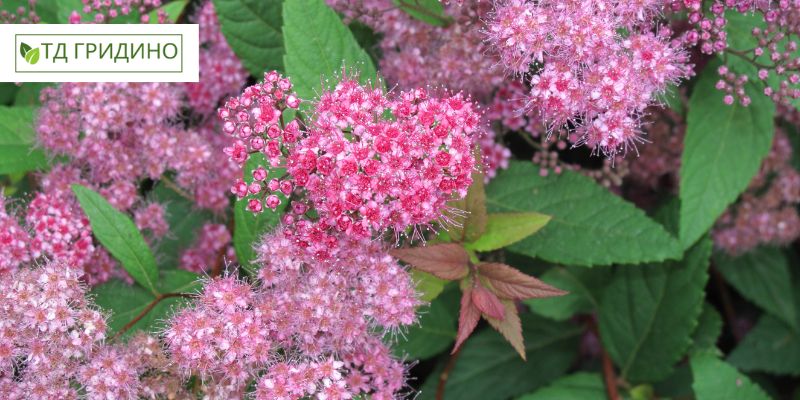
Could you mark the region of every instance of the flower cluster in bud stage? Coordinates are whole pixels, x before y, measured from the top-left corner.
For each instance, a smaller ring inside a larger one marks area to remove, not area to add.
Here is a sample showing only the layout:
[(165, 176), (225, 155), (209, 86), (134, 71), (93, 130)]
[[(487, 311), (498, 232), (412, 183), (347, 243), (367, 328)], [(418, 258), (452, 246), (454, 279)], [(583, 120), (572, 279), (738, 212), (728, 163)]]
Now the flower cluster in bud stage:
[[(704, 54), (723, 54), (730, 60), (729, 65), (719, 68), (720, 79), (717, 88), (725, 92), (724, 102), (730, 106), (737, 100), (743, 106), (749, 105), (752, 100), (749, 94), (745, 92), (744, 86), (749, 79), (747, 74), (749, 69), (757, 69), (757, 78), (766, 84), (763, 94), (780, 104), (789, 104), (800, 97), (800, 59), (797, 55), (798, 41), (794, 38), (799, 34), (800, 3), (792, 1), (750, 0), (718, 0), (705, 10), (701, 0), (673, 1), (672, 9), (676, 11), (685, 11), (692, 28), (680, 36), (685, 45), (697, 45)], [(728, 40), (727, 30), (731, 22), (731, 15), (737, 16), (739, 14), (761, 20), (763, 26), (754, 28), (751, 32), (752, 47), (748, 43), (747, 48), (733, 48)]]
[[(6, 9), (0, 10), (0, 24), (35, 24), (40, 22), (41, 20), (40, 16), (36, 13), (36, 6), (37, 0), (28, 0), (27, 2), (28, 7), (20, 6), (12, 11), (4, 10)], [(4, 3), (0, 0), (0, 8)]]
[[(86, 23), (104, 23), (109, 22), (119, 17), (125, 16), (137, 11), (140, 15), (140, 23), (146, 23), (150, 22), (149, 11), (159, 8), (162, 4), (162, 0), (81, 0), (83, 4), (82, 13), (91, 17), (90, 21), (83, 21), (83, 16), (76, 10), (71, 13), (69, 17), (69, 23), (73, 24)], [(158, 10), (158, 22), (163, 24), (166, 20), (166, 13), (162, 10)]]

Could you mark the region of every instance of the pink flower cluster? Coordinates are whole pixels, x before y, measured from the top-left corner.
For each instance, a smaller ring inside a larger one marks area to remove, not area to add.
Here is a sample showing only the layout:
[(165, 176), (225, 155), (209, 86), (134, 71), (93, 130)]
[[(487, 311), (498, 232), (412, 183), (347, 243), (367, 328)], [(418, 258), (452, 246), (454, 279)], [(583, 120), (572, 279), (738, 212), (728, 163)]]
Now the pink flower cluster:
[(106, 326), (105, 318), (86, 297), (86, 290), (79, 281), (82, 271), (62, 262), (50, 262), (40, 267), (21, 269), (14, 273), (0, 276), (0, 372), (0, 392), (8, 399), (34, 398), (39, 399), (59, 398), (78, 399), (77, 387), (73, 384), (78, 378), (78, 370), (89, 359), (105, 338)]
[[(331, 91), (323, 93), (315, 106), (312, 118), (302, 130), (297, 119), (285, 124), (282, 117), (285, 109), (299, 107), (299, 100), (291, 91), (291, 83), (274, 72), (268, 72), (263, 83), (246, 88), (242, 96), (230, 99), (219, 112), (224, 131), (236, 139), (224, 152), (242, 167), (253, 154), (263, 154), (270, 166), (253, 168), (253, 182), (249, 185), (242, 180), (236, 181), (231, 190), (241, 199), (249, 196), (248, 209), (259, 213), (266, 207), (274, 210), (296, 190), (297, 197), (282, 222), (291, 227), (292, 235), (312, 252), (324, 257), (336, 239), (330, 233), (339, 231), (361, 239), (390, 230), (401, 235), (407, 227), (414, 227), (413, 237), (421, 233), (415, 228), (442, 217), (447, 201), (464, 196), (470, 184), (474, 160), (472, 153), (473, 135), (479, 128), (479, 115), (472, 103), (459, 94), (442, 98), (431, 97), (422, 89), (403, 92), (389, 99), (379, 88), (361, 85), (354, 79), (346, 77)], [(289, 176), (269, 179), (267, 170), (285, 165)], [(305, 215), (310, 208), (319, 216), (313, 223)]]
[[(691, 73), (684, 50), (669, 40), (669, 30), (662, 28), (659, 34), (652, 33), (654, 16), (661, 10), (660, 1), (635, 2), (597, 1), (545, 1), (504, 0), (495, 2), (495, 8), (485, 34), (499, 52), (504, 64), (512, 71), (521, 74), (531, 72), (530, 82), (531, 90), (526, 100), (524, 111), (536, 114), (553, 129), (573, 125), (577, 134), (574, 145), (585, 145), (612, 158), (617, 154), (624, 153), (641, 140), (639, 117), (647, 106), (653, 103), (657, 94)], [(629, 33), (625, 36), (620, 34), (623, 29)]]
[(230, 277), (214, 278), (207, 283), (195, 306), (181, 311), (171, 320), (165, 336), (172, 359), (183, 372), (201, 375), (230, 389), (230, 393), (243, 393), (251, 376), (262, 369), (267, 371), (257, 382), (256, 399), (298, 399), (307, 396), (332, 396), (326, 398), (349, 398), (353, 395), (372, 393), (373, 398), (390, 398), (404, 386), (404, 366), (392, 357), (386, 346), (374, 335), (382, 329), (398, 329), (415, 321), (415, 309), (418, 304), (413, 284), (407, 272), (375, 242), (338, 241), (337, 258), (326, 261), (317, 260), (280, 232), (265, 237), (258, 250), (262, 264), (257, 285), (251, 285)]
[[(447, 201), (466, 195), (475, 161), (472, 153), (473, 133), (478, 129), (479, 115), (471, 102), (460, 94), (442, 98), (433, 97), (421, 89), (400, 93), (395, 99), (384, 96), (381, 89), (360, 85), (354, 80), (344, 78), (333, 91), (324, 93), (316, 104), (314, 117), (301, 141), (289, 153), (287, 167), (295, 185), (304, 189), (308, 200), (319, 215), (321, 224), (356, 237), (369, 237), (374, 232), (382, 232), (388, 229), (400, 233), (410, 226), (424, 225), (441, 217)], [(383, 117), (386, 110), (394, 117), (390, 120)]]

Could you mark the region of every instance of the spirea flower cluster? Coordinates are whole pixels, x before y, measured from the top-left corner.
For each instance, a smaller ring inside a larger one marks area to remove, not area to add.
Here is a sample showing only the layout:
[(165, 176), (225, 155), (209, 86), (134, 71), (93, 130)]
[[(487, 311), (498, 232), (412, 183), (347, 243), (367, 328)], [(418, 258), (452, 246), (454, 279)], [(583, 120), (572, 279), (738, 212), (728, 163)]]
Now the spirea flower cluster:
[(383, 330), (398, 329), (415, 321), (416, 294), (408, 273), (376, 243), (345, 240), (339, 241), (336, 260), (319, 261), (279, 232), (265, 237), (259, 248), (259, 283), (253, 286), (229, 276), (211, 280), (205, 286), (195, 306), (181, 311), (171, 321), (165, 336), (172, 359), (182, 371), (211, 379), (228, 388), (230, 396), (244, 394), (248, 380), (259, 371), (267, 371), (257, 381), (255, 395), (257, 399), (299, 399), (307, 396), (323, 398), (346, 398), (360, 394), (370, 394), (375, 398), (392, 398), (404, 385), (404, 365), (393, 357), (377, 335)]
[(524, 110), (537, 114), (552, 129), (574, 124), (577, 135), (573, 145), (586, 145), (598, 152), (611, 157), (629, 150), (642, 140), (639, 119), (646, 107), (654, 102), (656, 94), (690, 74), (687, 58), (679, 44), (670, 41), (669, 30), (661, 26), (658, 33), (653, 33), (653, 16), (660, 11), (659, 1), (629, 3), (606, 1), (546, 1), (498, 0), (485, 34), (500, 53), (503, 64), (511, 71), (518, 74), (530, 74), (530, 90)]
[[(239, 179), (230, 190), (240, 198), (248, 197), (248, 210), (259, 212), (266, 208), (275, 209), (295, 191), (299, 193), (283, 220), (302, 244), (324, 254), (333, 239), (330, 232), (342, 232), (357, 238), (366, 238), (390, 230), (400, 235), (409, 227), (413, 227), (412, 236), (420, 236), (417, 228), (441, 217), (447, 201), (464, 196), (471, 182), (471, 174), (475, 161), (472, 153), (473, 135), (478, 132), (480, 119), (475, 106), (461, 94), (437, 98), (420, 89), (402, 92), (392, 97), (385, 95), (381, 88), (362, 84), (347, 76), (331, 91), (323, 93), (314, 105), (312, 119), (302, 126), (296, 118), (288, 123), (283, 120), (284, 110), (297, 108), (300, 100), (291, 91), (291, 82), (270, 71), (263, 82), (247, 88), (240, 97), (231, 99), (219, 111), (225, 132), (234, 137), (234, 142), (224, 150), (231, 160), (243, 166), (254, 154), (263, 155), (269, 164), (253, 168), (251, 185)], [(288, 174), (282, 177), (269, 178), (269, 170), (285, 166)], [(319, 215), (312, 223), (304, 215), (311, 208)]]

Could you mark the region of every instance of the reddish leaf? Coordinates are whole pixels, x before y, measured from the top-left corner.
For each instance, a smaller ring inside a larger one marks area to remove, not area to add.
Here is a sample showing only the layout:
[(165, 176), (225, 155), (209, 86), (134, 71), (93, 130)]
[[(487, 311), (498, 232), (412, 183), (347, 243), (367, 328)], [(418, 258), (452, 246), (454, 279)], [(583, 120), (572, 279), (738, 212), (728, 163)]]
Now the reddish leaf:
[(490, 317), (486, 319), (494, 329), (501, 333), (512, 346), (516, 350), (523, 360), (526, 360), (524, 341), (522, 334), (521, 322), (519, 317), (517, 308), (513, 301), (509, 300), (503, 300), (502, 303), (504, 307), (505, 316), (503, 320), (498, 320)]
[(476, 285), (472, 291), (472, 300), (476, 307), (484, 314), (492, 318), (503, 321), (505, 313), (503, 304), (496, 295), (481, 285)]
[(410, 248), (394, 249), (389, 251), (391, 255), (411, 265), (418, 270), (429, 273), (442, 279), (451, 280), (457, 280), (465, 277), (469, 270), (469, 256), (465, 249), (459, 244), (450, 243), (427, 246)]
[(506, 299), (515, 299), (519, 300), (533, 298), (540, 298), (566, 295), (568, 292), (558, 289), (545, 283), (534, 277), (527, 275), (516, 269), (507, 265), (498, 263), (481, 263), (477, 267), (480, 274), (492, 287), (497, 295)]
[(455, 345), (451, 353), (455, 353), (463, 343), (470, 335), (477, 325), (481, 314), (472, 301), (471, 291), (470, 287), (463, 290), (459, 315), (459, 325)]

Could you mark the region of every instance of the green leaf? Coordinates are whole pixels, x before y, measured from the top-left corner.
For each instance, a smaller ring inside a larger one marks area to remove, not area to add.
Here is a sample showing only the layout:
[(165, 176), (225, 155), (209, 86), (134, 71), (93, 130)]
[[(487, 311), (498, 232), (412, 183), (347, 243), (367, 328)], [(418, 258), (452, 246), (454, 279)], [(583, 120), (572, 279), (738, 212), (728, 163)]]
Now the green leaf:
[(489, 214), (484, 232), (478, 239), (473, 242), (465, 244), (465, 247), (472, 250), (485, 252), (499, 249), (520, 241), (535, 233), (545, 226), (551, 220), (550, 216), (534, 212), (519, 213), (497, 213)]
[(714, 258), (716, 267), (725, 278), (742, 296), (756, 304), (771, 314), (797, 329), (797, 311), (795, 307), (794, 291), (791, 286), (791, 278), (789, 262), (781, 249), (761, 247), (738, 257), (734, 257), (721, 253), (715, 254)]
[(444, 8), (440, 0), (393, 0), (393, 3), (412, 17), (428, 24), (436, 26), (446, 26), (452, 22), (452, 18), (446, 15), (444, 11)]
[[(254, 249), (256, 242), (260, 240), (263, 235), (277, 225), (288, 201), (284, 196), (280, 194), (281, 203), (275, 211), (266, 208), (263, 212), (255, 214), (247, 209), (247, 201), (249, 197), (236, 201), (234, 208), (234, 227), (233, 242), (238, 261), (245, 270), (251, 273), (257, 270), (253, 263), (257, 256)], [(267, 168), (269, 164), (262, 153), (251, 155), (245, 164), (243, 180), (249, 184), (253, 182), (252, 171), (263, 165), (269, 172), (266, 181), (276, 178), (280, 178), (285, 174), (285, 170), (281, 168)]]
[(93, 233), (98, 240), (122, 265), (135, 281), (154, 294), (159, 293), (156, 287), (158, 279), (158, 270), (154, 256), (131, 218), (117, 210), (104, 198), (99, 194), (83, 186), (76, 184), (72, 186), (73, 191), (90, 221)]
[(412, 279), (416, 284), (417, 292), (421, 293), (420, 300), (425, 301), (431, 301), (439, 296), (443, 290), (447, 282), (446, 280), (437, 277), (425, 272), (414, 269), (411, 269), (410, 274), (411, 272)]
[[(222, 31), (229, 45), (248, 71), (258, 79), (262, 79), (264, 71), (273, 70), (282, 70), (284, 66), (282, 58), (284, 52), (281, 28), (283, 24), (281, 10), (283, 1), (243, 0), (213, 0)], [(306, 0), (293, 0), (286, 3), (306, 3)], [(308, 27), (307, 22), (299, 27), (304, 29)]]
[(182, 252), (194, 244), (198, 233), (204, 224), (212, 220), (212, 214), (208, 211), (196, 209), (194, 204), (163, 184), (157, 184), (150, 194), (150, 199), (165, 205), (166, 213), (166, 219), (170, 229), (169, 234), (158, 241), (158, 246), (155, 250), (157, 257), (158, 265), (164, 268), (177, 268), (180, 260), (179, 258)]
[(702, 351), (704, 352), (713, 351), (717, 348), (716, 343), (722, 331), (723, 323), (720, 315), (712, 305), (706, 302), (704, 303), (697, 327), (692, 335), (692, 343), (691, 352), (694, 353)]
[(422, 307), (418, 312), (420, 318), (417, 324), (411, 326), (406, 334), (402, 335), (393, 347), (395, 354), (401, 356), (406, 355), (411, 359), (426, 359), (450, 349), (456, 337), (456, 316), (458, 312), (459, 298), (459, 291), (454, 285), (446, 293), (432, 301), (429, 307)]
[(529, 306), (534, 313), (559, 321), (567, 320), (577, 314), (594, 312), (599, 308), (599, 292), (607, 284), (611, 277), (611, 270), (607, 268), (585, 269), (587, 268), (567, 266), (569, 267), (554, 267), (541, 276), (541, 280), (548, 284), (566, 291), (570, 293), (563, 296), (546, 298), (529, 299), (522, 301)]
[(723, 92), (714, 88), (718, 78), (716, 62), (706, 66), (697, 83), (690, 99), (680, 176), (680, 238), (685, 247), (690, 246), (706, 232), (723, 212), (746, 188), (758, 170), (764, 157), (768, 154), (774, 133), (773, 119), (775, 111), (774, 103), (760, 92), (760, 83), (750, 80), (744, 88), (753, 101), (747, 108), (737, 104), (729, 106), (723, 103)]
[(324, 0), (295, 0), (283, 2), (283, 33), (286, 52), (283, 59), (287, 74), (291, 77), (296, 92), (303, 99), (314, 99), (324, 89), (334, 87), (344, 68), (349, 75), (360, 70), (359, 78), (362, 83), (372, 81), (375, 85), (377, 72), (368, 54), (359, 46), (352, 33), (342, 22), (338, 15), (325, 4)]
[[(529, 392), (543, 386), (564, 373), (574, 361), (582, 329), (572, 324), (551, 322), (531, 314), (522, 314), (521, 318), (527, 362), (523, 361), (515, 351), (501, 335), (492, 329), (484, 329), (468, 339), (462, 349), (455, 365), (448, 378), (445, 389), (447, 399), (474, 400), (505, 399)], [(439, 376), (435, 373), (430, 375), (420, 394), (420, 400), (434, 399)]]
[(36, 134), (33, 127), (34, 115), (34, 109), (30, 107), (0, 107), (0, 174), (6, 174), (41, 169), (47, 166), (47, 160), (43, 151), (34, 148), (36, 141)]
[(694, 381), (692, 386), (697, 400), (766, 400), (771, 399), (758, 385), (754, 383), (745, 375), (740, 373), (733, 367), (709, 353), (700, 353), (692, 356), (690, 360)]
[(20, 55), (23, 57), (32, 49), (31, 46), (23, 42), (21, 42), (20, 45)]
[(620, 369), (620, 376), (632, 382), (653, 382), (665, 378), (671, 373), (673, 366), (684, 354), (691, 344), (691, 334), (695, 331), (702, 308), (705, 284), (708, 278), (707, 268), (711, 250), (711, 242), (706, 238), (688, 251), (683, 261), (643, 266), (623, 266), (615, 271), (613, 279), (605, 288), (602, 295), (599, 314), (599, 325), (602, 341), (607, 351)]
[(530, 394), (521, 397), (517, 400), (572, 400), (576, 399), (587, 400), (606, 400), (607, 396), (605, 387), (602, 376), (596, 373), (578, 372), (578, 373), (560, 378), (548, 386)]
[(511, 251), (557, 263), (585, 266), (662, 261), (681, 257), (682, 250), (678, 241), (665, 230), (663, 226), (646, 216), (644, 212), (605, 189), (586, 177), (568, 170), (559, 175), (540, 177), (537, 167), (529, 162), (516, 161), (511, 162), (508, 169), (500, 172), (487, 187), (487, 205), (492, 212), (537, 212), (552, 216), (551, 221), (538, 233), (510, 246)]
[[(115, 279), (100, 285), (91, 290), (97, 304), (105, 310), (112, 311), (107, 323), (112, 333), (118, 331), (143, 311), (152, 302), (156, 299), (153, 294), (138, 286), (132, 286)], [(121, 336), (126, 337), (137, 331), (144, 331), (156, 333), (162, 329), (164, 320), (169, 317), (172, 312), (188, 303), (187, 299), (179, 297), (162, 299), (157, 305)], [(159, 291), (163, 293), (193, 293), (200, 288), (199, 276), (188, 271), (177, 269), (163, 271), (158, 286)]]
[(755, 326), (739, 344), (730, 355), (727, 361), (743, 371), (762, 371), (770, 373), (795, 376), (800, 375), (800, 334), (785, 323), (770, 315), (764, 315)]

